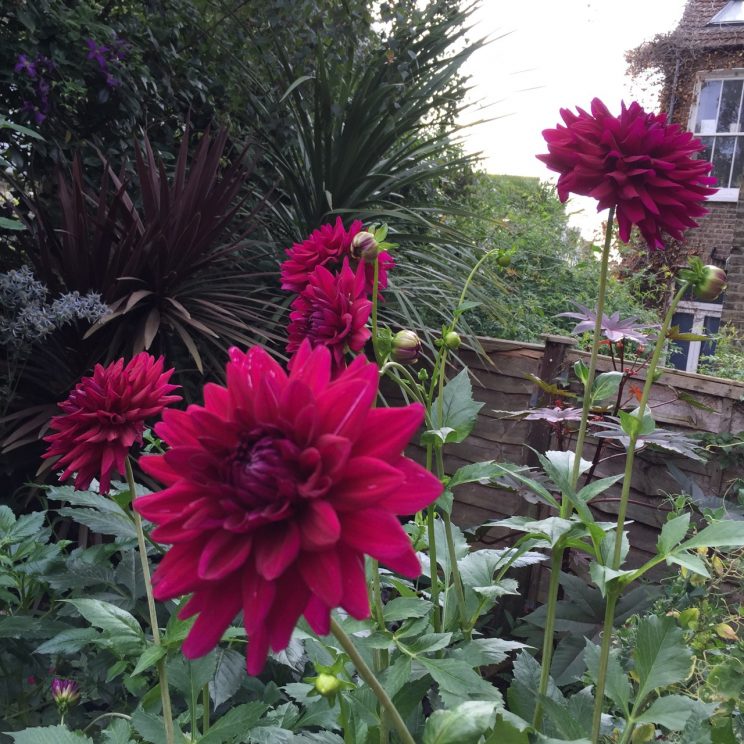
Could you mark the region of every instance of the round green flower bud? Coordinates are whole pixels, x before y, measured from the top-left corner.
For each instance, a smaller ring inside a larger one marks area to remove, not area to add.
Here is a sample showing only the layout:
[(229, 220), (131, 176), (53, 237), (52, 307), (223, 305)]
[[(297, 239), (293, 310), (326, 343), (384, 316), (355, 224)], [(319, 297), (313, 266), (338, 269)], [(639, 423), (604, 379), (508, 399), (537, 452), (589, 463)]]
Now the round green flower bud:
[(454, 331), (449, 331), (444, 337), (444, 342), (447, 347), (452, 350), (456, 350), (460, 347), (461, 343), (461, 339), (458, 333)]
[(401, 364), (412, 364), (416, 362), (422, 349), (422, 342), (415, 332), (408, 330), (401, 330), (395, 334), (392, 340), (392, 358), (397, 362)]
[(325, 673), (319, 673), (315, 681), (314, 685), (317, 692), (324, 697), (332, 697), (339, 691), (341, 684), (337, 677), (331, 674)]
[(366, 231), (361, 231), (354, 236), (351, 245), (351, 255), (355, 258), (369, 263), (374, 262), (379, 252), (379, 246), (373, 234)]
[(508, 254), (500, 254), (497, 258), (497, 262), (498, 266), (506, 268), (506, 267), (510, 266), (511, 262), (511, 256)]
[(705, 277), (695, 285), (694, 290), (695, 297), (702, 301), (712, 301), (716, 299), (726, 287), (727, 277), (726, 272), (722, 269), (713, 265), (707, 265), (703, 267), (705, 272)]

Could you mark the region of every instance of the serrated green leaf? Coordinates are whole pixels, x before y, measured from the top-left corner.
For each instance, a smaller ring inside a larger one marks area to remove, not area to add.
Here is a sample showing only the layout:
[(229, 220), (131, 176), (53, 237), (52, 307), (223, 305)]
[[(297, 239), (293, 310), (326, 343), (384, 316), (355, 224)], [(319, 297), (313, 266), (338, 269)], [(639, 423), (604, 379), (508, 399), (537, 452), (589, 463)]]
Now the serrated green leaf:
[(215, 708), (231, 698), (238, 690), (245, 677), (245, 656), (234, 649), (224, 649), (220, 648), (217, 652), (217, 663), (213, 679), (209, 683), (210, 697)]
[[(483, 404), (473, 400), (472, 387), (467, 369), (463, 369), (460, 373), (446, 383), (444, 387), (441, 403), (438, 397), (432, 405), (432, 419), (433, 429), (448, 427), (454, 430), (446, 436), (446, 442), (462, 442), (471, 432), (475, 424), (479, 412)], [(440, 418), (440, 404), (441, 406), (441, 421)]]
[(439, 693), (447, 707), (455, 707), (460, 704), (474, 699), (501, 702), (501, 696), (496, 688), (477, 674), (470, 666), (456, 659), (451, 658), (437, 659), (421, 657), (417, 660), (430, 674), (439, 687)]
[(709, 717), (715, 712), (716, 704), (707, 704), (686, 696), (685, 695), (667, 695), (656, 699), (639, 716), (634, 716), (636, 723), (651, 723), (659, 725), (673, 731), (682, 731), (691, 715), (696, 712)]
[(63, 725), (56, 726), (29, 728), (19, 732), (8, 732), (7, 735), (10, 736), (15, 744), (93, 744), (93, 741), (88, 737), (82, 734), (71, 731)]
[(710, 524), (694, 536), (679, 546), (679, 550), (687, 550), (699, 547), (725, 547), (732, 548), (744, 546), (744, 522), (731, 520), (722, 520)]
[(397, 597), (386, 604), (383, 609), (383, 616), (386, 622), (393, 622), (405, 620), (411, 618), (421, 618), (427, 616), (431, 610), (432, 604), (430, 601), (418, 598), (401, 597)]
[(581, 383), (584, 388), (588, 380), (589, 374), (589, 369), (587, 365), (582, 361), (584, 360), (578, 359), (574, 364), (573, 368), (574, 372)]
[(667, 556), (666, 560), (667, 564), (675, 564), (704, 577), (709, 578), (710, 574), (703, 560), (698, 556), (693, 553), (685, 551), (679, 551)]
[(618, 371), (609, 371), (598, 375), (593, 382), (591, 396), (592, 406), (596, 403), (616, 395), (625, 373)]
[(642, 704), (653, 691), (685, 680), (690, 673), (692, 652), (685, 643), (683, 631), (679, 629), (673, 619), (668, 617), (659, 617), (651, 615), (643, 619), (639, 624), (636, 637), (636, 644), (633, 654), (635, 665), (635, 671), (639, 679), (639, 687), (636, 697), (636, 705)]
[(623, 473), (617, 475), (604, 478), (593, 481), (585, 486), (576, 494), (576, 498), (580, 501), (587, 503), (597, 496), (606, 491), (616, 483), (623, 479), (624, 475)]
[(494, 724), (496, 704), (492, 702), (475, 701), (463, 703), (452, 710), (442, 710), (436, 711), (428, 718), (424, 729), (423, 744), (476, 744), (480, 738)]
[(102, 732), (103, 740), (102, 744), (133, 744), (130, 737), (131, 731), (131, 726), (129, 722), (120, 718), (114, 718), (109, 724), (106, 729)]
[(100, 637), (100, 633), (93, 628), (72, 628), (63, 631), (41, 645), (34, 650), (34, 653), (47, 654), (76, 654), (86, 645), (92, 641)]
[(666, 522), (663, 526), (657, 542), (657, 550), (660, 555), (666, 555), (672, 551), (685, 537), (689, 529), (690, 517), (690, 513), (685, 513)]
[(494, 461), (484, 461), (470, 464), (459, 468), (450, 479), (448, 483), (448, 488), (452, 489), (459, 485), (475, 482), (486, 485), (490, 483), (495, 479), (504, 475), (504, 469)]
[(212, 724), (208, 733), (199, 740), (199, 744), (224, 744), (239, 735), (243, 736), (255, 726), (269, 706), (261, 701), (254, 701), (231, 708), (225, 715)]
[[(604, 693), (627, 717), (630, 712), (629, 708), (632, 689), (628, 676), (620, 665), (618, 650), (612, 650), (609, 654)], [(600, 647), (587, 639), (584, 654), (584, 660), (591, 679), (596, 683), (599, 675), (600, 655)]]
[(141, 654), (130, 676), (134, 677), (153, 666), (165, 656), (167, 652), (163, 646), (159, 645), (150, 645)]

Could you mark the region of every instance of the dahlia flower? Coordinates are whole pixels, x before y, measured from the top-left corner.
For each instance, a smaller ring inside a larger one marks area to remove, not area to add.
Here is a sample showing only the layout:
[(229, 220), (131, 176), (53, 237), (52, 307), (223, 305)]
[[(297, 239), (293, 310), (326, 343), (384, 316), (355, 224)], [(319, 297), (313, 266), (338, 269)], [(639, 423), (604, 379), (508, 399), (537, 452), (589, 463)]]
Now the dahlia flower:
[[(292, 248), (285, 250), (288, 257), (281, 265), (281, 272), (282, 289), (298, 293), (304, 290), (314, 269), (319, 266), (334, 269), (341, 264), (345, 257), (352, 257), (351, 249), (354, 237), (364, 229), (361, 221), (355, 219), (347, 232), (339, 216), (334, 225), (326, 224), (317, 229), (303, 242), (294, 244)], [(380, 265), (378, 279), (379, 289), (384, 290), (387, 286), (387, 273), (394, 265), (394, 261), (388, 252), (381, 251), (377, 257)], [(368, 264), (366, 268), (367, 281), (366, 290), (371, 293), (373, 284), (374, 264)]]
[(373, 304), (367, 297), (365, 289), (365, 267), (361, 263), (355, 272), (350, 268), (348, 259), (344, 259), (343, 267), (336, 276), (322, 266), (317, 267), (310, 276), (306, 289), (292, 302), (291, 309), (287, 349), (290, 353), (296, 351), (306, 338), (312, 346), (325, 345), (332, 353), (334, 375), (345, 366), (345, 354), (347, 350), (359, 353), (372, 334), (366, 326)]
[(167, 405), (179, 400), (180, 396), (171, 394), (178, 386), (168, 383), (174, 369), (163, 371), (164, 361), (142, 351), (127, 364), (121, 359), (105, 367), (96, 364), (93, 375), (82, 379), (64, 402), (58, 404), (63, 414), (52, 418), (50, 428), (56, 432), (43, 438), (51, 445), (43, 458), (59, 457), (57, 465), (66, 467), (59, 480), (63, 481), (75, 473), (75, 489), (86, 490), (94, 477), (99, 479), (101, 492), (108, 492), (112, 474), (124, 474), (127, 454), (134, 443), (141, 443), (146, 420), (159, 415)]
[(204, 406), (192, 405), (185, 411), (167, 410), (154, 430), (170, 447), (164, 455), (142, 457), (141, 468), (166, 486), (163, 491), (136, 498), (133, 508), (156, 525), (152, 538), (173, 545), (154, 572), (154, 597), (165, 600), (192, 593), (178, 617), (199, 615), (182, 647), (186, 658), (197, 658), (211, 651), (240, 610), (248, 637), (247, 668), (252, 675), (260, 672), (269, 650), (284, 649), (301, 614), (318, 634), (328, 634), (331, 610), (339, 605), (355, 618), (366, 618), (369, 610), (363, 555), (368, 554), (404, 576), (414, 577), (420, 573), (419, 561), (397, 517), (421, 510), (437, 498), (443, 487), (431, 473), (401, 454), (425, 416), (419, 403), (400, 408), (373, 408), (378, 388), (378, 368), (360, 355), (336, 378), (331, 380), (331, 353), (323, 346), (314, 349), (306, 341), (300, 348), (288, 374), (262, 349), (254, 346), (246, 353), (231, 348), (225, 386), (206, 385)]
[(548, 144), (548, 154), (538, 156), (550, 169), (560, 173), (557, 188), (560, 200), (565, 202), (570, 193), (596, 198), (598, 211), (615, 206), (621, 240), (628, 242), (632, 225), (637, 225), (650, 248), (664, 248), (663, 232), (679, 241), (687, 228), (698, 226), (694, 219), (708, 212), (703, 206), (706, 197), (715, 192), (715, 179), (709, 176), (711, 163), (694, 157), (704, 146), (690, 133), (675, 124), (667, 125), (665, 114), (646, 113), (638, 103), (622, 104), (620, 116), (613, 116), (602, 102), (595, 98), (591, 104), (591, 114), (578, 107), (578, 115), (562, 108), (561, 113), (565, 126), (544, 130), (543, 134)]

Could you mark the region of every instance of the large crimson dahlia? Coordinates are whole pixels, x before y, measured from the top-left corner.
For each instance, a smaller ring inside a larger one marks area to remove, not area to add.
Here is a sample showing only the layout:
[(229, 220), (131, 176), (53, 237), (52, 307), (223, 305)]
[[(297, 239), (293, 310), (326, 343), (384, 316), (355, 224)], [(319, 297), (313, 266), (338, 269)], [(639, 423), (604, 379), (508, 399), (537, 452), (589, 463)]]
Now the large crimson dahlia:
[(406, 576), (417, 576), (421, 569), (408, 537), (396, 516), (414, 513), (435, 501), (443, 486), (430, 472), (400, 454), (425, 417), (420, 404), (390, 409), (372, 407), (377, 395), (378, 369), (361, 356), (331, 381), (331, 355), (324, 346), (312, 350), (306, 341), (295, 356), (289, 375), (261, 348), (230, 352), (226, 386), (206, 385), (204, 406), (192, 405), (185, 411), (167, 410), (155, 431), (171, 448), (163, 455), (141, 458), (142, 469), (166, 485), (165, 490), (138, 498), (133, 507), (156, 525), (151, 537), (173, 545), (153, 574), (154, 594), (160, 601), (193, 592), (179, 617), (199, 615), (182, 648), (188, 659), (204, 655), (217, 644), (228, 625), (241, 610), (249, 641), (246, 666), (251, 674), (260, 672), (270, 647), (275, 651), (285, 648), (301, 614), (318, 634), (328, 634), (331, 610), (339, 605), (356, 619), (369, 616), (363, 555), (367, 554)]
[(622, 104), (620, 116), (613, 116), (602, 102), (595, 98), (591, 104), (591, 114), (579, 107), (577, 115), (565, 108), (561, 113), (565, 126), (544, 130), (543, 134), (548, 144), (548, 154), (538, 156), (550, 169), (560, 173), (557, 188), (560, 200), (565, 202), (571, 193), (593, 197), (598, 201), (597, 210), (616, 207), (620, 238), (627, 243), (632, 225), (637, 225), (650, 248), (664, 248), (663, 233), (679, 241), (687, 228), (698, 226), (694, 219), (708, 212), (703, 206), (706, 197), (715, 192), (715, 179), (709, 176), (711, 163), (694, 157), (704, 146), (691, 134), (675, 124), (667, 125), (665, 114), (646, 113), (638, 103)]
[(367, 297), (365, 286), (365, 267), (360, 263), (355, 273), (350, 267), (346, 258), (340, 271), (336, 276), (320, 265), (310, 276), (306, 288), (292, 303), (291, 308), (287, 350), (291, 353), (297, 350), (306, 338), (312, 346), (325, 345), (332, 353), (334, 375), (345, 366), (345, 355), (347, 351), (360, 352), (371, 335), (367, 325), (373, 304)]
[[(333, 270), (338, 267), (346, 257), (351, 257), (351, 247), (354, 236), (364, 229), (361, 221), (354, 220), (347, 231), (338, 216), (334, 225), (326, 224), (315, 230), (301, 243), (294, 244), (291, 248), (286, 250), (287, 258), (280, 267), (282, 288), (299, 294), (304, 290), (313, 271), (320, 265)], [(383, 251), (378, 255), (379, 267), (378, 285), (380, 290), (387, 289), (387, 271), (393, 268), (394, 260), (390, 254)], [(367, 281), (366, 285), (367, 293), (372, 291), (374, 264), (366, 264)]]
[(76, 472), (75, 488), (83, 490), (88, 488), (93, 478), (99, 478), (101, 492), (108, 492), (112, 475), (124, 473), (126, 458), (134, 442), (141, 443), (146, 420), (160, 415), (166, 406), (181, 399), (179, 395), (170, 394), (179, 386), (168, 383), (174, 369), (163, 371), (164, 361), (143, 352), (136, 355), (127, 365), (122, 358), (108, 366), (96, 365), (93, 375), (82, 379), (64, 402), (59, 404), (62, 414), (51, 419), (50, 428), (56, 432), (45, 437), (50, 446), (43, 458), (60, 457), (56, 465), (65, 467), (61, 482)]

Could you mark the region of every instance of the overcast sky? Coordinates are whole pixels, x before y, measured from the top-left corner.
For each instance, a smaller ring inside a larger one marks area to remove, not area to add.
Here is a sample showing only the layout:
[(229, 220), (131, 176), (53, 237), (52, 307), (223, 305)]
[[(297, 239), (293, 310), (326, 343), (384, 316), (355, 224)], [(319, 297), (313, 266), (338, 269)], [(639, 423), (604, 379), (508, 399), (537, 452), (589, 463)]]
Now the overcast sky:
[[(587, 107), (594, 96), (601, 98), (613, 112), (619, 111), (620, 101), (638, 99), (646, 106), (653, 107), (656, 101), (626, 77), (625, 52), (657, 34), (672, 30), (681, 18), (685, 0), (527, 0), (508, 2), (501, 0), (483, 0), (472, 36), (499, 37), (471, 59), (465, 71), (472, 76), (473, 97), (482, 101), (486, 108), (470, 117), (499, 116), (497, 120), (473, 129), (468, 136), (468, 149), (483, 152), (484, 166), (489, 172), (553, 178), (550, 173), (534, 156), (546, 150), (541, 130), (557, 125), (560, 107)], [(591, 232), (586, 224), (598, 224), (597, 218), (579, 217), (585, 233)], [(573, 204), (571, 210), (589, 206)]]

